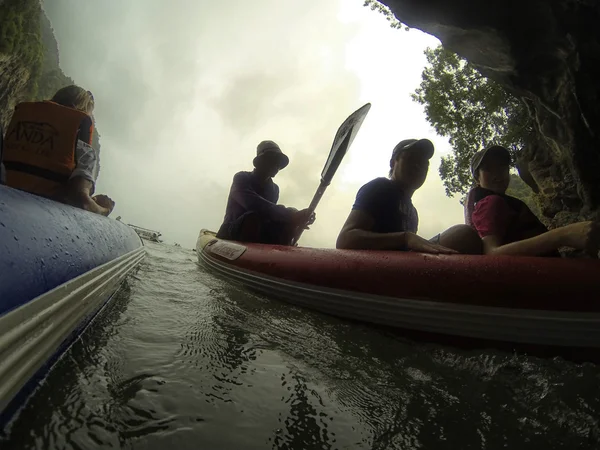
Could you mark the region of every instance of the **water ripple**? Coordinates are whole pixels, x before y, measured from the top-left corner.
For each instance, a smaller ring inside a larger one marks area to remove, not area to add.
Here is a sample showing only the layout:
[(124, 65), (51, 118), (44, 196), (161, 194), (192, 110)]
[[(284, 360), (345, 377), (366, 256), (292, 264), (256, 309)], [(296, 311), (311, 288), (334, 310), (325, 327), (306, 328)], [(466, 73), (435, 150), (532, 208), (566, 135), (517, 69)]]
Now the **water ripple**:
[(0, 435), (1, 449), (199, 449), (406, 449), (423, 448), (446, 449), (600, 449), (600, 367), (590, 364), (577, 365), (558, 359), (541, 359), (495, 351), (464, 351), (445, 346), (415, 343), (375, 328), (332, 318), (250, 293), (209, 274), (197, 265), (195, 253), (183, 249), (154, 244), (146, 246), (149, 254), (137, 272), (131, 275), (108, 307), (58, 364), (12, 423)]

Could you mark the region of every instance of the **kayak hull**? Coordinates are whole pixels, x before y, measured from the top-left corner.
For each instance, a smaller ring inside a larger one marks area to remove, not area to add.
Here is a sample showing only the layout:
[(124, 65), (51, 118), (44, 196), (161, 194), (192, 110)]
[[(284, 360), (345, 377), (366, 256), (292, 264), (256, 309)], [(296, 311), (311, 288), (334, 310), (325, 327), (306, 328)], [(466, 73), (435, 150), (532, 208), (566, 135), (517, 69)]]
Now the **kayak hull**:
[(26, 400), (31, 392), (52, 366), (111, 298), (129, 272), (134, 269), (145, 256), (143, 245), (136, 232), (120, 222), (6, 187), (0, 185), (0, 422), (5, 423)]
[[(541, 258), (516, 258), (477, 256), (438, 256), (399, 252), (375, 252), (294, 248), (218, 241), (212, 233), (202, 229), (197, 244), (199, 262), (214, 273), (263, 293), (297, 305), (340, 317), (411, 331), (482, 341), (573, 348), (600, 349), (600, 307), (597, 295), (599, 284), (600, 266), (597, 261)], [(574, 283), (569, 291), (569, 282), (556, 283), (559, 274)]]

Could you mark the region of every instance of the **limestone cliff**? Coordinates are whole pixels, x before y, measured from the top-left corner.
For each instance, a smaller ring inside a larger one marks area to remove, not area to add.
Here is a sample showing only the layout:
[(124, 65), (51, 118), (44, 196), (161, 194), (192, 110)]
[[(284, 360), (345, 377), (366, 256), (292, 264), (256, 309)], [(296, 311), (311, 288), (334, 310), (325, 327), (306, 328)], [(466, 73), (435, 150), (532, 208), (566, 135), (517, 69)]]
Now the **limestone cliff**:
[(0, 123), (5, 130), (12, 115), (12, 112), (16, 104), (24, 100), (28, 97), (27, 93), (31, 75), (30, 70), (22, 61), (18, 55), (12, 55), (4, 53), (0, 53)]
[(27, 99), (34, 95), (37, 89), (37, 81), (40, 72), (43, 52), (40, 31), (40, 21), (41, 7), (38, 0), (5, 0), (0, 2), (0, 123), (5, 127), (10, 119), (14, 106), (19, 102)]
[[(39, 0), (0, 0), (0, 122), (5, 129), (8, 124), (16, 104), (22, 101), (49, 99), (60, 88), (75, 83), (73, 79), (65, 75), (59, 64), (59, 48), (50, 21), (40, 5)], [(100, 151), (99, 132), (95, 129), (93, 146)]]
[(543, 212), (555, 226), (599, 215), (600, 206), (600, 65), (600, 4), (592, 0), (487, 0), (383, 0), (400, 21), (411, 27), (420, 29), (439, 38), (444, 45), (475, 64), (483, 74), (499, 82), (525, 101), (535, 124), (536, 143), (522, 152), (520, 166), (524, 178), (538, 193)]

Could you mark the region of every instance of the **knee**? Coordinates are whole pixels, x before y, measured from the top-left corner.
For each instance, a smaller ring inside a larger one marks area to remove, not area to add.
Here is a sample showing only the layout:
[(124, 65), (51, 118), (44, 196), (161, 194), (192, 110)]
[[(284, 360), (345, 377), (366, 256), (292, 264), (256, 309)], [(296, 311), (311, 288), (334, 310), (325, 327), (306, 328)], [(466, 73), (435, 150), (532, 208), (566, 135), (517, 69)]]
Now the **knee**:
[(245, 229), (259, 229), (261, 226), (261, 220), (258, 214), (256, 213), (249, 213), (244, 217), (242, 227)]
[(462, 224), (460, 225), (455, 225), (444, 232), (440, 237), (440, 244), (447, 247), (455, 250), (462, 254), (483, 254), (483, 244), (477, 232), (472, 227)]
[(261, 219), (259, 215), (255, 213), (248, 213), (243, 219), (240, 229), (240, 240), (250, 242), (257, 242), (260, 240), (260, 236), (262, 228), (262, 223)]

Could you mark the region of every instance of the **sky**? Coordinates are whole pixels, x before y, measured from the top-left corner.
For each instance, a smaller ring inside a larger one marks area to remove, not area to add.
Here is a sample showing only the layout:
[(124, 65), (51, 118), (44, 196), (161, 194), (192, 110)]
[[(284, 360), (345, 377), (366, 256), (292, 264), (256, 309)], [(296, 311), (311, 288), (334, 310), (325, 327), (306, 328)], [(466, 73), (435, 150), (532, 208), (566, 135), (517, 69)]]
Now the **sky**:
[(240, 170), (251, 170), (258, 142), (273, 139), (291, 159), (290, 165), (274, 178), (281, 190), (280, 203), (300, 209), (307, 207), (314, 194), (336, 130), (348, 115), (368, 101), (373, 107), (317, 209), (317, 221), (301, 238), (300, 245), (332, 248), (360, 187), (373, 178), (387, 175), (391, 151), (398, 141), (409, 138), (429, 138), (436, 148), (426, 183), (412, 198), (420, 217), (419, 234), (428, 238), (457, 223), (463, 223), (463, 212), (458, 198), (446, 198), (438, 170), (441, 156), (451, 151), (447, 139), (437, 136), (426, 120), (422, 106), (412, 101), (409, 95), (418, 87), (425, 62), (424, 49), (439, 45), (439, 40), (418, 30), (392, 30), (384, 16), (363, 6), (363, 0), (222, 0), (216, 3), (203, 0), (104, 0), (98, 3), (75, 0), (50, 0), (45, 6), (59, 45), (61, 68), (78, 84), (94, 92), (96, 106), (94, 113), (101, 138), (101, 169), (96, 192), (110, 195), (117, 204), (111, 217), (121, 216), (124, 222), (161, 231), (165, 241), (193, 248), (201, 228), (217, 230), (223, 218), (232, 176)]

